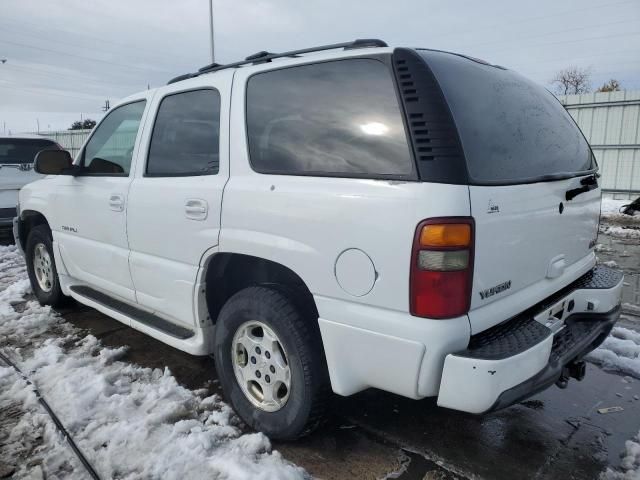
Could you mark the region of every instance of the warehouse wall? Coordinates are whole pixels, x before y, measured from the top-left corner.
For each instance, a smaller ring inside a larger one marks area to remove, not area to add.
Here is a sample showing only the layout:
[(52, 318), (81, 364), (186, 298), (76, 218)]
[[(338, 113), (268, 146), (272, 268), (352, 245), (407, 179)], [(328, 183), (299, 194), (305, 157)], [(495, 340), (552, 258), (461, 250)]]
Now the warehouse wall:
[(561, 102), (576, 121), (591, 144), (602, 174), (601, 183), (603, 190), (616, 198), (636, 198), (640, 193), (640, 91), (622, 91), (618, 92), (596, 93), (577, 95), (558, 96)]

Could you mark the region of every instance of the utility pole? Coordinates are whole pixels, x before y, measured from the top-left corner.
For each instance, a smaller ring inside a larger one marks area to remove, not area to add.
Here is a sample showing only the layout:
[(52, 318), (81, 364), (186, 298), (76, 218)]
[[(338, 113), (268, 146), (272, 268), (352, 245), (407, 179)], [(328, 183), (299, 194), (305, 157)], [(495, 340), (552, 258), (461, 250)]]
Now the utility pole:
[(110, 104), (109, 100), (105, 100), (105, 103), (102, 109), (103, 112), (107, 112), (110, 108)]
[(38, 135), (40, 133), (40, 129), (39, 120), (40, 119), (36, 118), (37, 126), (37, 131)]
[(214, 46), (214, 37), (213, 14), (213, 0), (207, 0), (209, 4), (209, 17), (210, 43), (211, 63), (215, 63)]

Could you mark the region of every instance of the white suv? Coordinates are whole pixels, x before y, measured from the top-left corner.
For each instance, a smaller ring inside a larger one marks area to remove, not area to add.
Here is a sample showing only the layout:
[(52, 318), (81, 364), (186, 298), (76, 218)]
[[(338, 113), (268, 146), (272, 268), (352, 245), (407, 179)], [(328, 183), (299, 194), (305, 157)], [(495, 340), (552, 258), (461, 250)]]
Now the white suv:
[(561, 105), (548, 91), (507, 69), (460, 55), (433, 50), (390, 48), (377, 39), (277, 54), (262, 52), (232, 65), (212, 65), (126, 99), (105, 115), (73, 163), (67, 152), (42, 152), (35, 167), (50, 176), (22, 188), (15, 228), (24, 249), (33, 290), (42, 304), (59, 305), (67, 295), (172, 346), (195, 355), (213, 354), (226, 398), (249, 425), (276, 438), (291, 439), (311, 431), (320, 422), (330, 389), (344, 396), (372, 387), (415, 399), (436, 396), (441, 406), (477, 414), (508, 406), (554, 383), (564, 387), (570, 377), (583, 378), (583, 357), (605, 338), (619, 314), (622, 274), (594, 264), (600, 205), (597, 168), (587, 141)]

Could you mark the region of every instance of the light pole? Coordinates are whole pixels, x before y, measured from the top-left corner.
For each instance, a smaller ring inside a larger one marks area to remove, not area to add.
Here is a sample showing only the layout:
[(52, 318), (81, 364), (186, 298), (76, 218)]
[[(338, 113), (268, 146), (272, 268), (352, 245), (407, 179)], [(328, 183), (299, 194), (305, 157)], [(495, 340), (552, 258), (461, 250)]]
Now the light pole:
[(207, 0), (209, 4), (209, 17), (210, 47), (211, 59), (211, 63), (215, 63), (214, 46), (214, 38), (213, 15), (213, 0)]

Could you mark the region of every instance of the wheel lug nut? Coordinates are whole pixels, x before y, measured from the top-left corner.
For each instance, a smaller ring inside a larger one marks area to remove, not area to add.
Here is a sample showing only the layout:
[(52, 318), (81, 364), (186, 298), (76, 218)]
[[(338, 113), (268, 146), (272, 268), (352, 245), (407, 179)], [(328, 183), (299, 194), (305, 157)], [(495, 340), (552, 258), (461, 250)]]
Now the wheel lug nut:
[(255, 350), (257, 354), (260, 354), (261, 353), (261, 349), (258, 347), (256, 347)]
[(260, 371), (256, 371), (255, 374), (257, 378), (261, 378), (261, 373)]
[(265, 376), (265, 381), (268, 383), (270, 383), (270, 376), (268, 375)]
[(265, 355), (267, 359), (270, 359), (270, 355), (271, 356), (269, 351), (265, 351)]
[(275, 368), (272, 364), (270, 367), (270, 370), (273, 375), (275, 372)]
[(256, 364), (256, 358), (252, 356), (251, 359), (251, 363)]

